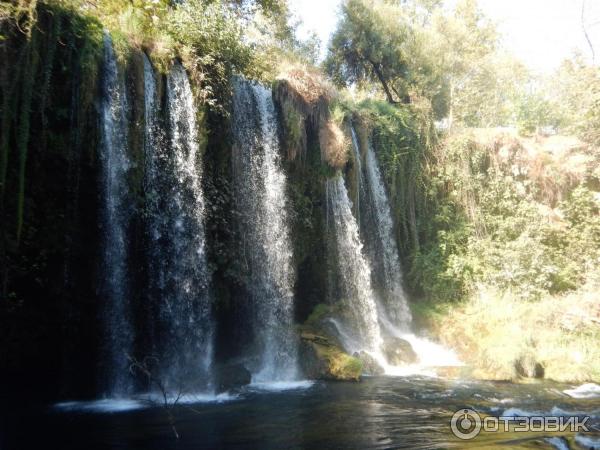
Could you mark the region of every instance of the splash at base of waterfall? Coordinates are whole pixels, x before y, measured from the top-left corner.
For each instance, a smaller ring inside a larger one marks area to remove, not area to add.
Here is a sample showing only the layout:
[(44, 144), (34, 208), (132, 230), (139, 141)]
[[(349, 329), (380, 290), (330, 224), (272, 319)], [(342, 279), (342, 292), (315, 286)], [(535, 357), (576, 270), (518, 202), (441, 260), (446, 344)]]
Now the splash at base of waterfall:
[[(54, 409), (66, 412), (77, 411), (95, 413), (115, 413), (127, 411), (131, 411), (162, 406), (165, 400), (161, 393), (154, 392), (131, 397), (119, 398), (105, 398), (97, 400), (85, 401), (73, 401), (61, 402), (54, 405)], [(167, 404), (187, 405), (205, 403), (222, 403), (237, 400), (239, 395), (227, 392), (218, 394), (210, 393), (185, 394), (177, 398), (170, 396), (167, 399)]]
[(300, 380), (298, 381), (285, 381), (263, 382), (252, 382), (249, 386), (248, 384), (248, 389), (252, 391), (269, 392), (278, 392), (294, 390), (307, 389), (313, 386), (317, 382), (314, 380)]
[(376, 350), (364, 348), (354, 334), (339, 321), (333, 318), (327, 319), (335, 328), (343, 346), (347, 353), (352, 354), (363, 351), (372, 357), (383, 369), (386, 376), (406, 376), (419, 375), (433, 377), (438, 377), (437, 369), (452, 367), (460, 367), (464, 366), (454, 351), (443, 346), (431, 340), (397, 328), (383, 316), (379, 317), (384, 334), (401, 339), (409, 343), (418, 358), (416, 363), (404, 365), (395, 365), (389, 364), (381, 349)]
[(426, 338), (407, 333), (396, 336), (410, 343), (418, 358), (418, 362), (409, 365), (401, 366), (394, 366), (386, 363), (382, 365), (386, 375), (395, 376), (400, 376), (421, 375), (433, 377), (438, 377), (436, 369), (440, 368), (455, 367), (460, 367), (464, 365), (459, 359), (453, 350), (447, 348)]

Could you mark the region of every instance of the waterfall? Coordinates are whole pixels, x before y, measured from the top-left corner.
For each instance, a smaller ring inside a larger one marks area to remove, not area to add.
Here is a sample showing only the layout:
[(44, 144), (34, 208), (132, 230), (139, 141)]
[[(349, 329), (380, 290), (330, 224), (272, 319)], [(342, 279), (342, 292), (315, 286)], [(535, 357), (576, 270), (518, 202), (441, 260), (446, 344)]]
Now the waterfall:
[(130, 290), (127, 270), (128, 256), (127, 229), (129, 225), (131, 213), (131, 203), (128, 192), (127, 174), (131, 164), (129, 159), (127, 146), (128, 134), (126, 117), (127, 103), (124, 83), (119, 75), (110, 37), (106, 34), (104, 38), (104, 61), (102, 73), (101, 98), (100, 102), (101, 140), (99, 152), (101, 165), (102, 197), (101, 223), (102, 227), (102, 274), (101, 289), (103, 304), (103, 326), (104, 330), (103, 351), (107, 364), (104, 383), (105, 393), (111, 395), (125, 395), (132, 390), (127, 356), (132, 350), (134, 337), (131, 322)]
[(242, 233), (243, 247), (242, 255), (250, 273), (249, 287), (253, 308), (253, 328), (259, 360), (253, 372), (253, 381), (267, 381), (290, 380), (297, 378), (297, 344), (293, 329), (293, 290), (294, 276), (292, 266), (292, 251), (288, 228), (286, 186), (286, 178), (281, 166), (276, 116), (271, 91), (263, 86), (237, 78), (234, 82), (233, 115), (234, 153), (234, 176), (237, 206), (241, 216), (240, 229)]
[(165, 150), (166, 143), (163, 128), (159, 121), (157, 102), (157, 88), (155, 75), (151, 62), (144, 52), (144, 145), (145, 165), (143, 185), (145, 194), (146, 226), (148, 243), (147, 248), (148, 272), (148, 296), (144, 318), (144, 322), (150, 346), (149, 350), (153, 355), (158, 352), (157, 344), (156, 323), (159, 318), (157, 308), (160, 303), (159, 299), (164, 287), (164, 279), (162, 269), (160, 245), (165, 226), (161, 212), (162, 204), (161, 188), (165, 183), (165, 176), (166, 168), (161, 165), (162, 161), (166, 160), (167, 154)]
[[(364, 350), (379, 356), (382, 343), (382, 339), (377, 312), (377, 307), (371, 283), (371, 269), (368, 262), (363, 254), (363, 246), (360, 239), (357, 221), (351, 211), (352, 207), (344, 181), (341, 175), (328, 180), (326, 189), (328, 198), (329, 220), (333, 220), (333, 233), (335, 237), (337, 256), (338, 270), (341, 280), (342, 299), (345, 303), (345, 320), (347, 328), (345, 332), (353, 335), (352, 341), (343, 342), (349, 352)], [(355, 348), (352, 344), (353, 341), (359, 341), (361, 348)]]
[(359, 142), (354, 127), (351, 127), (351, 132), (352, 146), (356, 163), (356, 190), (355, 209), (356, 217), (358, 222), (359, 230), (360, 231), (361, 222), (360, 221), (361, 216), (360, 203), (360, 198), (363, 193), (363, 188), (364, 184), (363, 177), (362, 161)]
[(369, 145), (366, 155), (366, 171), (371, 201), (370, 204), (374, 213), (374, 220), (376, 224), (376, 235), (378, 242), (378, 254), (381, 261), (383, 285), (383, 294), (385, 303), (384, 307), (391, 324), (406, 332), (412, 319), (404, 290), (402, 286), (402, 275), (397, 246), (393, 234), (393, 224), (390, 207), (381, 175), (373, 148)]
[(150, 332), (161, 380), (171, 392), (192, 391), (211, 388), (210, 369), (213, 353), (213, 322), (208, 270), (206, 258), (204, 222), (204, 201), (201, 186), (201, 164), (195, 106), (187, 74), (180, 64), (175, 64), (168, 76), (166, 85), (167, 109), (166, 132), (158, 120), (155, 77), (150, 63), (146, 58), (144, 68), (146, 130), (145, 135), (146, 173), (144, 182), (147, 201), (150, 283), (154, 305), (149, 305), (156, 322)]

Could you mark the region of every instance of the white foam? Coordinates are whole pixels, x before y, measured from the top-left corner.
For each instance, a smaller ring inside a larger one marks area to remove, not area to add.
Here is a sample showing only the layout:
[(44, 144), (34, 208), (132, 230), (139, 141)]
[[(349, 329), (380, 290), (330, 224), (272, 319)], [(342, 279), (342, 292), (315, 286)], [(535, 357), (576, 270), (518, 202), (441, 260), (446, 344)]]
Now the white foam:
[(437, 377), (436, 368), (445, 367), (460, 367), (464, 365), (459, 359), (453, 350), (445, 348), (441, 345), (427, 339), (419, 337), (411, 333), (402, 333), (388, 322), (385, 327), (396, 336), (408, 342), (418, 357), (418, 363), (400, 366), (389, 365), (381, 354), (371, 354), (384, 369), (386, 375), (395, 376), (412, 376), (417, 375), (431, 377)]
[(414, 364), (403, 366), (395, 366), (385, 363), (381, 364), (384, 369), (385, 375), (390, 376), (403, 377), (414, 376), (416, 375), (429, 377), (436, 378), (437, 374), (433, 368), (424, 367), (419, 364)]
[[(153, 407), (161, 406), (165, 401), (161, 393), (155, 392), (143, 394), (132, 398), (110, 398), (87, 401), (77, 401), (63, 402), (55, 404), (54, 408), (64, 411), (77, 411), (97, 413), (112, 413), (130, 411)], [(210, 403), (222, 403), (235, 400), (240, 397), (226, 392), (221, 394), (207, 393), (194, 393), (181, 395), (178, 399), (175, 395), (168, 395), (167, 400), (168, 404), (187, 404)]]
[(539, 411), (531, 411), (518, 408), (515, 407), (506, 409), (501, 415), (501, 417), (540, 417), (544, 416), (553, 417), (572, 417), (583, 416), (596, 417), (596, 411), (592, 412), (576, 411), (568, 411), (556, 406), (554, 406), (549, 412)]
[(311, 387), (316, 383), (312, 380), (299, 380), (297, 381), (283, 381), (261, 382), (254, 382), (248, 386), (252, 390), (275, 392), (279, 392), (291, 390), (302, 390), (307, 389)]
[[(171, 404), (175, 403), (180, 404), (217, 403), (222, 403), (235, 400), (239, 398), (239, 395), (232, 394), (228, 392), (217, 394), (210, 392), (201, 392), (197, 393), (190, 393), (184, 394), (178, 397), (170, 394), (167, 398), (167, 402)], [(162, 405), (164, 402), (164, 398), (160, 392), (152, 392), (140, 397), (156, 405)]]
[(427, 339), (419, 337), (413, 334), (403, 334), (401, 337), (410, 343), (418, 357), (420, 365), (426, 367), (459, 367), (464, 365), (459, 359), (453, 350), (446, 348), (441, 345)]
[(103, 399), (88, 401), (74, 401), (58, 403), (54, 405), (55, 408), (64, 411), (81, 411), (86, 412), (109, 413), (128, 411), (140, 409), (151, 406), (151, 405), (135, 399), (121, 398), (116, 399)]
[(591, 450), (596, 450), (600, 449), (600, 437), (596, 438), (594, 438), (580, 434), (576, 434), (575, 439), (576, 443), (585, 448)]
[(600, 397), (600, 385), (592, 383), (587, 383), (572, 389), (569, 389), (562, 391), (566, 394), (574, 398), (582, 399), (587, 398), (593, 398)]
[(546, 441), (547, 442), (551, 445), (558, 450), (570, 450), (569, 447), (568, 443), (562, 438), (558, 437), (553, 437), (551, 438), (547, 438)]

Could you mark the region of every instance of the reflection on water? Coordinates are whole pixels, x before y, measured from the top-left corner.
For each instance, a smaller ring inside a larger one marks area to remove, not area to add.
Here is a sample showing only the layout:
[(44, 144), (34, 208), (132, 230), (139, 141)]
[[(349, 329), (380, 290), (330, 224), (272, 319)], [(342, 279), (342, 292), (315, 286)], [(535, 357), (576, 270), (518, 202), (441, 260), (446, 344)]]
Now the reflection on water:
[(348, 448), (352, 449), (387, 448), (426, 449), (449, 448), (509, 448), (513, 449), (554, 448), (589, 449), (600, 445), (599, 434), (560, 435), (549, 433), (482, 433), (474, 441), (460, 441), (451, 434), (448, 420), (457, 409), (468, 407), (473, 408), (483, 415), (508, 415), (516, 411), (524, 413), (563, 413), (594, 416), (590, 425), (600, 428), (600, 398), (573, 398), (563, 392), (577, 387), (552, 383), (522, 385), (474, 381), (454, 381), (421, 377), (402, 378), (386, 377), (372, 377), (357, 383), (300, 383), (296, 386), (273, 387), (269, 386), (252, 386), (223, 402), (184, 404), (175, 408), (176, 426), (181, 438), (176, 440), (161, 408), (144, 408), (103, 414), (84, 409), (29, 408), (25, 410), (9, 408), (11, 413), (2, 418), (4, 429), (0, 435), (0, 449), (40, 448), (85, 449), (107, 448), (130, 449), (146, 448), (150, 449), (287, 448)]

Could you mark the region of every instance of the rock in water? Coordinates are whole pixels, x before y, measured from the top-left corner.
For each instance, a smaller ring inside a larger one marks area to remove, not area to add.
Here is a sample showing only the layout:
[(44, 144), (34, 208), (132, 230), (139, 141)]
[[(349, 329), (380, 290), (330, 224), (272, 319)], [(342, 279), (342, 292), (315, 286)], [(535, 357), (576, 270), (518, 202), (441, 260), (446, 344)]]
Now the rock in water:
[(251, 383), (251, 372), (243, 365), (238, 363), (222, 364), (216, 368), (215, 373), (217, 384), (217, 390), (219, 393), (236, 389)]
[(348, 381), (359, 381), (363, 370), (363, 363), (358, 359), (345, 353), (330, 337), (309, 332), (303, 332), (301, 335), (300, 359), (305, 376), (312, 379)]
[(409, 342), (400, 338), (392, 336), (385, 337), (382, 349), (385, 357), (389, 364), (397, 366), (411, 364), (418, 362), (418, 357)]

